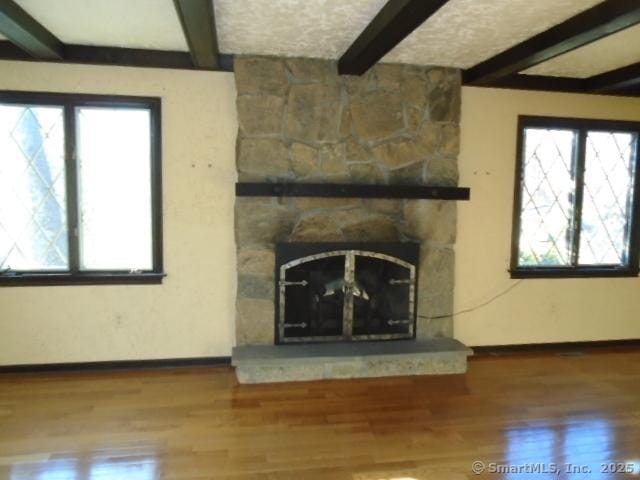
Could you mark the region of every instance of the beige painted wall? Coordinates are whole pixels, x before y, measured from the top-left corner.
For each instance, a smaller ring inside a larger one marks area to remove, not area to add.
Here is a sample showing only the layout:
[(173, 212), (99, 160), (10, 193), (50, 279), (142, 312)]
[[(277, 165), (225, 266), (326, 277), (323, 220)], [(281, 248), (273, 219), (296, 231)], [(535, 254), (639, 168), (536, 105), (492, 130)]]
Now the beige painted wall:
[(156, 96), (162, 97), (163, 157), (164, 259), (168, 275), (163, 285), (151, 286), (32, 287), (0, 288), (0, 364), (10, 364), (167, 358), (229, 355), (232, 343), (235, 290), (235, 257), (233, 233), (233, 210), (235, 174), (235, 137), (237, 129), (233, 75), (228, 73), (45, 64), (21, 62), (0, 62), (0, 89)]
[[(164, 358), (229, 355), (234, 339), (235, 258), (233, 232), (234, 145), (237, 128), (233, 75), (222, 73), (5, 62), (0, 62), (0, 89), (162, 96), (163, 102), (164, 196), (165, 265), (168, 276), (162, 286), (123, 286), (0, 288), (0, 365), (34, 363)], [(455, 336), (469, 345), (479, 345), (640, 338), (640, 279), (526, 280), (516, 285), (508, 276), (517, 114), (530, 114), (640, 120), (640, 99), (464, 88), (462, 107), (461, 184), (472, 188), (472, 201), (459, 203), (455, 312), (475, 307), (515, 285), (509, 292), (482, 308), (455, 316)]]
[(471, 187), (471, 201), (459, 203), (455, 304), (455, 312), (472, 308), (513, 287), (510, 291), (491, 303), (472, 312), (456, 315), (454, 325), (456, 338), (470, 345), (488, 345), (640, 338), (640, 278), (525, 280), (518, 284), (509, 278), (510, 250), (516, 144), (516, 117), (521, 114), (635, 120), (640, 120), (640, 99), (630, 98), (474, 88), (464, 88), (462, 97), (461, 154), (459, 163), (461, 171), (460, 185)]

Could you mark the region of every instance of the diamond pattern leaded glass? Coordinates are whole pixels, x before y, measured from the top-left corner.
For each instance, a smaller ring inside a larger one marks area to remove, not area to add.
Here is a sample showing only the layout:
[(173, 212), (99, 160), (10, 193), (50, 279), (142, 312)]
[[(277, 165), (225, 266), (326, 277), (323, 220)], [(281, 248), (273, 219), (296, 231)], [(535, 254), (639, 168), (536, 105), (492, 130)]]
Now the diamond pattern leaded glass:
[(572, 228), (574, 212), (573, 208), (575, 188), (574, 160), (577, 136), (577, 132), (572, 130), (525, 128), (521, 206), (519, 250), (518, 262), (519, 266), (566, 266), (571, 264), (572, 250)]
[(634, 157), (633, 150), (636, 142), (635, 135), (630, 133), (600, 132), (591, 131), (587, 134), (586, 145), (583, 203), (579, 258), (579, 263), (583, 265), (624, 265), (627, 259), (629, 220), (634, 178)]
[(63, 109), (59, 107), (52, 107), (0, 104), (0, 270), (13, 270), (17, 271), (60, 270), (68, 269), (68, 249), (64, 157)]

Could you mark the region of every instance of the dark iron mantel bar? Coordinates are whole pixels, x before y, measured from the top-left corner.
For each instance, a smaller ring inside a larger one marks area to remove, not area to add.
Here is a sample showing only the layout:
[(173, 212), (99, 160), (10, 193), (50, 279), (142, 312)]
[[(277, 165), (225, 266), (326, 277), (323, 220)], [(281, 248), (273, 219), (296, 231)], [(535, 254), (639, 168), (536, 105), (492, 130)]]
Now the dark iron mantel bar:
[(322, 183), (259, 183), (241, 182), (236, 184), (236, 196), (263, 197), (323, 197), (346, 198), (376, 198), (399, 199), (426, 199), (449, 200), (470, 200), (470, 189), (465, 187), (433, 186), (401, 185), (340, 184)]

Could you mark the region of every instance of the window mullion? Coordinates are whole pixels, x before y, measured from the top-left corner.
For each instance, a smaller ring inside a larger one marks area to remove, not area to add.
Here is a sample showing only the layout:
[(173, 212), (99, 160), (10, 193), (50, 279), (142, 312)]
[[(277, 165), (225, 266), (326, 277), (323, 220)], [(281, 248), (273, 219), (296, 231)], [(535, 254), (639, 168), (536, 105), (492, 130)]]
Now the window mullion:
[(578, 141), (577, 150), (575, 158), (575, 187), (574, 212), (572, 230), (572, 240), (571, 261), (572, 267), (577, 267), (579, 260), (581, 231), (582, 229), (582, 213), (584, 194), (584, 181), (586, 148), (587, 130), (581, 127), (578, 131)]
[(635, 142), (634, 157), (632, 163), (634, 184), (632, 192), (632, 203), (630, 211), (629, 224), (627, 231), (628, 256), (627, 261), (631, 270), (636, 274), (638, 273), (640, 258), (639, 260), (640, 238), (640, 134), (636, 134)]
[(78, 235), (79, 231), (78, 218), (79, 207), (78, 202), (77, 168), (76, 155), (76, 129), (75, 108), (72, 103), (66, 103), (64, 109), (65, 154), (65, 167), (67, 198), (67, 215), (68, 231), (69, 253), (69, 268), (72, 273), (77, 273), (79, 270), (79, 240)]

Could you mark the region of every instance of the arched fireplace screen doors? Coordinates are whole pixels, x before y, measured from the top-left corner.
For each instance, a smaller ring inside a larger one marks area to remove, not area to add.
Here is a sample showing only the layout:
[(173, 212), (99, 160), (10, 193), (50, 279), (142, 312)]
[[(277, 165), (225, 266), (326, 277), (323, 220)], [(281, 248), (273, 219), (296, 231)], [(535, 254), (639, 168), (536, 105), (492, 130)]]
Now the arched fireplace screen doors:
[[(399, 242), (391, 244), (358, 244), (356, 248), (343, 248), (350, 246), (342, 244), (277, 244), (276, 337), (278, 343), (378, 340), (415, 338), (416, 272), (420, 247), (416, 244)], [(301, 256), (295, 258), (296, 250)], [(392, 256), (394, 250), (400, 254)]]

